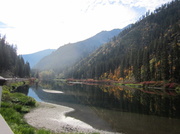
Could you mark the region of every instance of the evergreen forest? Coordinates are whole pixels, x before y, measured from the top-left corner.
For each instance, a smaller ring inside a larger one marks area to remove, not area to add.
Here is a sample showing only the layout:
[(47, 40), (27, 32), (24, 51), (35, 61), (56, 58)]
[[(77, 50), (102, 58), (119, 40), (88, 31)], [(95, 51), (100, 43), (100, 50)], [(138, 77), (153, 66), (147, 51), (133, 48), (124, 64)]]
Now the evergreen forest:
[(30, 75), (30, 67), (28, 62), (25, 63), (23, 58), (21, 57), (23, 56), (18, 56), (16, 50), (17, 49), (16, 46), (12, 45), (9, 44), (6, 40), (5, 35), (4, 37), (0, 37), (0, 76), (7, 77), (22, 77), (20, 78), (29, 77)]
[(111, 41), (103, 45), (97, 50), (88, 57), (83, 59), (78, 63), (74, 66), (65, 70), (62, 76), (66, 78), (85, 79), (89, 78), (94, 79), (105, 79), (123, 81), (134, 81), (138, 82), (145, 81), (160, 81), (162, 80), (172, 82), (180, 82), (180, 0), (176, 0), (169, 3), (163, 5), (157, 9), (153, 12), (148, 12), (143, 16), (134, 24), (130, 27), (121, 32), (118, 36), (114, 37)]

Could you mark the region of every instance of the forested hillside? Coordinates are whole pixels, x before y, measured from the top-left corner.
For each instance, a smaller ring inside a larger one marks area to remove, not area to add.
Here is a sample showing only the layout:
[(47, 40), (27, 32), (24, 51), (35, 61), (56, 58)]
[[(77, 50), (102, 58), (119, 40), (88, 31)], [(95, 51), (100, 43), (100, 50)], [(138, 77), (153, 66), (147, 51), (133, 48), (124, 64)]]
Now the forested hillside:
[(21, 57), (23, 56), (17, 56), (16, 47), (7, 43), (5, 37), (0, 37), (0, 76), (9, 77), (29, 77), (30, 75), (30, 67), (28, 62), (25, 63), (23, 58)]
[(42, 71), (52, 71), (56, 73), (56, 74), (59, 73), (68, 67), (71, 66), (77, 62), (85, 57), (86, 57), (100, 46), (105, 43), (109, 41), (110, 41), (111, 38), (119, 34), (121, 30), (119, 29), (115, 29), (111, 31), (103, 31), (90, 38), (79, 42), (66, 44), (66, 45), (59, 47), (59, 49), (58, 49), (48, 56), (45, 57), (37, 63), (34, 67), (34, 69), (38, 69)]
[(180, 82), (180, 0), (175, 0), (170, 3), (163, 5), (151, 13), (149, 12), (133, 25), (120, 33), (119, 35), (110, 42), (105, 44), (88, 57), (84, 59), (73, 67), (65, 72), (64, 73), (66, 78), (84, 78), (107, 79), (123, 81), (148, 81), (153, 80), (157, 81), (162, 80), (166, 80), (176, 82)]

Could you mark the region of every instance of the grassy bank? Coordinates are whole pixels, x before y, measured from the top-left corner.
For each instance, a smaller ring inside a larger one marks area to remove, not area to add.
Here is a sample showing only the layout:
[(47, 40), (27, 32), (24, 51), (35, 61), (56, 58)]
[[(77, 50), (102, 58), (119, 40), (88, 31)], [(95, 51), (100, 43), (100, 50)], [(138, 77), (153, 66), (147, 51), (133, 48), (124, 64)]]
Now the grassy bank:
[(12, 130), (15, 134), (54, 134), (51, 132), (46, 130), (40, 129), (42, 130), (38, 130), (34, 128), (27, 124), (23, 118), (24, 114), (25, 114), (35, 107), (36, 103), (36, 101), (32, 98), (25, 95), (21, 93), (13, 93), (11, 92), (17, 88), (18, 87), (28, 83), (23, 82), (19, 82), (17, 83), (12, 83), (8, 85), (3, 86), (2, 100), (1, 105), (0, 112)]
[[(15, 134), (56, 134), (48, 130), (42, 129), (37, 129), (33, 127), (26, 123), (26, 122), (24, 119), (24, 115), (30, 111), (31, 109), (36, 107), (36, 101), (32, 98), (20, 93), (13, 92), (20, 86), (24, 86), (28, 84), (28, 82), (15, 82), (17, 83), (13, 83), (6, 85), (3, 86), (2, 100), (1, 103), (0, 113), (4, 118), (14, 133)], [(79, 133), (60, 133), (63, 134), (81, 134)]]

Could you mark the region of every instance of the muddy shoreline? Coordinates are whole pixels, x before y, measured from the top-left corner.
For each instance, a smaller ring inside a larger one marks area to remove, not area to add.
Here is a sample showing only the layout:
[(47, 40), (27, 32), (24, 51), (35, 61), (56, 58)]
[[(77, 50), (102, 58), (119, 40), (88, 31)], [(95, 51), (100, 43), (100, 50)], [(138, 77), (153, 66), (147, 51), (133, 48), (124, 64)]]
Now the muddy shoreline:
[[(67, 115), (76, 111), (72, 108), (60, 105), (50, 103), (42, 102), (38, 102), (38, 106), (25, 115), (24, 117), (27, 123), (34, 127), (39, 129), (42, 128), (53, 131), (54, 132), (59, 133), (64, 132), (68, 132), (66, 133), (72, 132), (77, 133), (75, 132), (82, 133), (96, 133), (109, 134), (113, 134), (116, 132), (105, 131), (107, 130), (102, 130), (94, 128), (88, 124), (82, 121), (77, 119)], [(98, 126), (98, 124), (99, 123), (95, 120), (94, 123), (96, 123), (96, 121)]]

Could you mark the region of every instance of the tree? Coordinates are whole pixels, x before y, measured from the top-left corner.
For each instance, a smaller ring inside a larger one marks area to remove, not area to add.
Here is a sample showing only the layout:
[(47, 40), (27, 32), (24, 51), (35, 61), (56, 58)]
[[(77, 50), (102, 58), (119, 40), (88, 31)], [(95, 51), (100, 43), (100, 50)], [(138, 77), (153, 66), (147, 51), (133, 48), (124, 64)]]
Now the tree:
[(168, 56), (169, 58), (167, 46), (169, 44), (165, 43), (168, 41), (164, 41), (163, 43), (163, 47), (162, 52), (163, 50), (162, 55), (162, 71), (163, 79), (165, 80), (169, 80), (170, 72), (169, 73), (170, 70), (169, 65), (169, 61)]
[(24, 59), (20, 56), (17, 56), (17, 52), (16, 51), (17, 47), (13, 45), (8, 44), (8, 42), (6, 42), (6, 40), (5, 36), (1, 38), (0, 39), (0, 75), (8, 77), (12, 77), (16, 76), (21, 77), (29, 77), (30, 75), (30, 68), (28, 63), (24, 63)]

